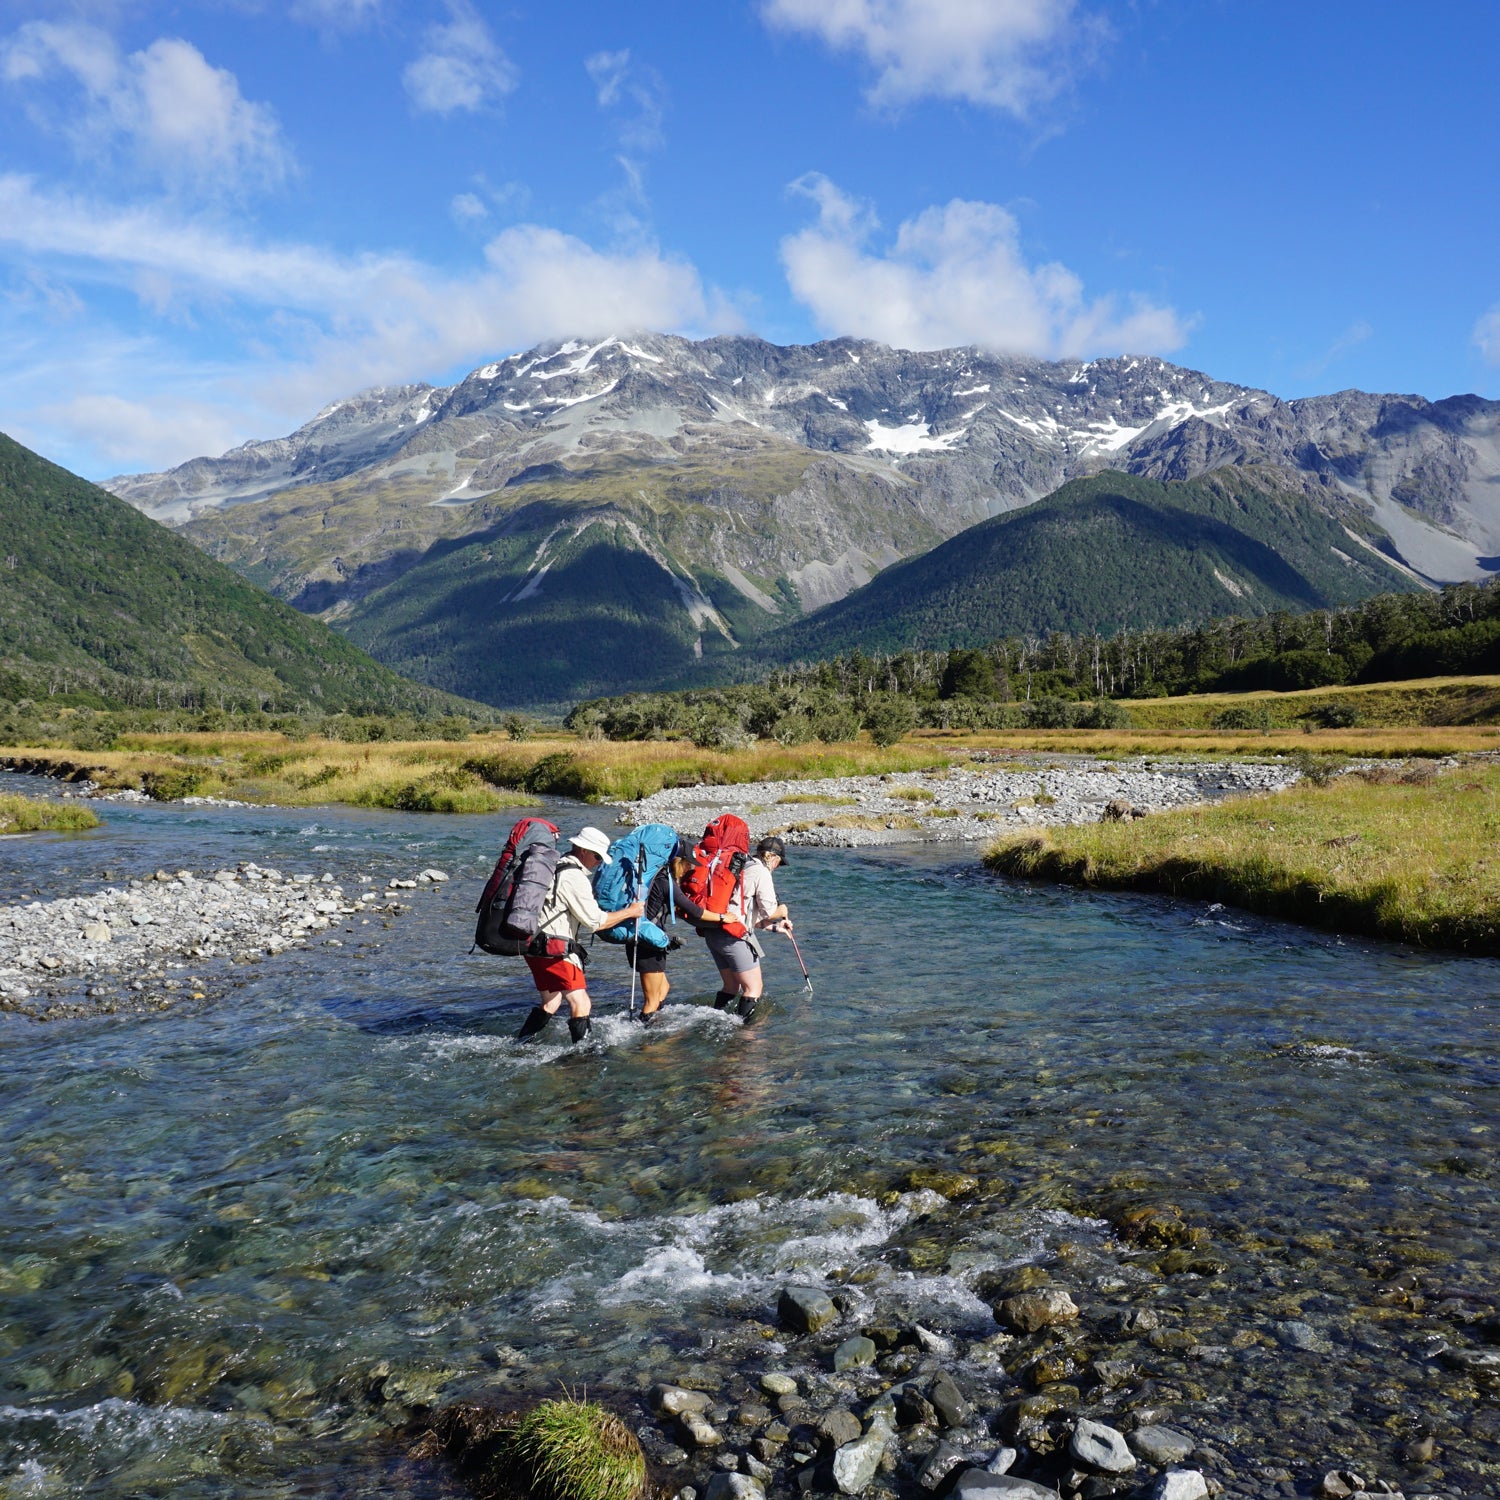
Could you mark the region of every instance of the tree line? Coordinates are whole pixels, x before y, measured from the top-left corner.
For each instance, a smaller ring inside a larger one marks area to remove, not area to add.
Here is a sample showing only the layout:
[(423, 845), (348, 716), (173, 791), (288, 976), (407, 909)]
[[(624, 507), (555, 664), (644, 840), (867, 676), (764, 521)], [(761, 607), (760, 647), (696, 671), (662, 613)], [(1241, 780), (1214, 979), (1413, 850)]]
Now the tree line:
[(1421, 592), (1377, 595), (1342, 609), (1215, 619), (1205, 625), (1102, 633), (1004, 636), (981, 648), (849, 655), (776, 669), (758, 683), (669, 693), (638, 693), (578, 703), (564, 722), (582, 734), (620, 740), (690, 738), (700, 745), (733, 748), (763, 737), (790, 743), (849, 740), (863, 727), (880, 743), (891, 743), (912, 728), (1116, 727), (1129, 721), (1120, 701), (1212, 692), (1281, 691), (1427, 677), (1500, 672), (1500, 579)]

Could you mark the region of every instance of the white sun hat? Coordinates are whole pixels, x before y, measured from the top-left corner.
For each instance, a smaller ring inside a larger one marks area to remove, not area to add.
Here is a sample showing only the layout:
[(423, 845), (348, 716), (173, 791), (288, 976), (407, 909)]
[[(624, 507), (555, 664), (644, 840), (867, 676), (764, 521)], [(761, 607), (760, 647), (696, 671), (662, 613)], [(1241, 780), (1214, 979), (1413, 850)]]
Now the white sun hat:
[(592, 826), (586, 826), (570, 839), (572, 847), (585, 849), (598, 855), (606, 865), (612, 862), (608, 852), (610, 841), (605, 833)]

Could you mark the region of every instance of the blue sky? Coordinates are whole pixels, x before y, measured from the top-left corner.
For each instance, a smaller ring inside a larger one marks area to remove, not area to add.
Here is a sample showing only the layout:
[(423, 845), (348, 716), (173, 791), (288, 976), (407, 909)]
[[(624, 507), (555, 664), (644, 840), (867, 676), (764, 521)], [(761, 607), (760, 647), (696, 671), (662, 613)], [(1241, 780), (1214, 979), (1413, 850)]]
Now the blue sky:
[(1480, 0), (1421, 7), (1370, 0), (1136, 0), (636, 0), (200, 0), (0, 0), (0, 428), (90, 477), (155, 467), (291, 430), (328, 402), (369, 384), (444, 380), (538, 339), (646, 326), (695, 334), (745, 329), (785, 343), (845, 332), (918, 348), (969, 342), (1052, 357), (1147, 352), (1289, 397), (1345, 388), (1500, 396), (1500, 185), (1494, 118), (1500, 6)]

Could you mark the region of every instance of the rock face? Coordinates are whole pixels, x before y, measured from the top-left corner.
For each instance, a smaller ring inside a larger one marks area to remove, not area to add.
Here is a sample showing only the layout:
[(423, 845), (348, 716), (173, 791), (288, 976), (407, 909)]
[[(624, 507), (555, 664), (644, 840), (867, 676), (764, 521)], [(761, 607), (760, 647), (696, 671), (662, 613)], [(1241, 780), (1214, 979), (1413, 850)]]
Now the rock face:
[[(551, 343), (476, 370), (454, 387), (405, 386), (371, 390), (331, 406), (294, 434), (156, 474), (115, 478), (108, 487), (152, 516), (180, 525), (211, 555), (265, 579), (279, 596), (336, 621), (394, 665), (422, 654), (408, 632), (414, 606), (456, 615), (458, 579), (488, 598), (507, 637), (536, 628), (541, 606), (584, 601), (590, 559), (606, 555), (628, 575), (622, 595), (692, 652), (721, 650), (845, 596), (887, 565), (1107, 467), (1159, 480), (1188, 479), (1227, 465), (1270, 465), (1358, 506), (1417, 570), (1441, 580), (1481, 576), (1480, 558), (1500, 554), (1500, 403), (1462, 396), (1443, 402), (1353, 392), (1291, 403), (1150, 358), (1051, 363), (966, 349), (913, 353), (853, 339), (784, 348), (742, 336), (690, 341), (644, 333), (594, 342)], [(585, 696), (631, 685), (593, 681), (581, 662), (568, 697)], [(459, 673), (457, 653), (433, 674)], [(467, 688), (486, 685), (471, 663)]]

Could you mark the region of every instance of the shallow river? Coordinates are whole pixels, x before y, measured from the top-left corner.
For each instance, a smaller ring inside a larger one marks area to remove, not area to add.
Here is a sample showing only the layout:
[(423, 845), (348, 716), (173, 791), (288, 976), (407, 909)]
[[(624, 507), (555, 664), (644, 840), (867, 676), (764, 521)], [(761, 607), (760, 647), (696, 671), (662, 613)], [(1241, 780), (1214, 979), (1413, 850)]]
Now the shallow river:
[[(771, 1013), (753, 1027), (687, 1004), (647, 1034), (621, 1020), (629, 974), (617, 950), (597, 951), (590, 978), (601, 1020), (586, 1049), (509, 1041), (530, 1001), (520, 962), (468, 954), (472, 901), (509, 821), (323, 810), (106, 806), (97, 833), (0, 842), (4, 903), (75, 893), (162, 866), (208, 871), (245, 860), (349, 880), (441, 867), (454, 877), (393, 921), (329, 933), (341, 940), (233, 969), (228, 997), (151, 1016), (47, 1023), (0, 1017), (0, 1496), (258, 1496), (456, 1493), (442, 1471), (409, 1463), (386, 1434), (419, 1404), (476, 1392), (637, 1391), (652, 1379), (809, 1362), (764, 1328), (788, 1279), (845, 1286), (869, 1318), (916, 1317), (967, 1342), (997, 1331), (974, 1286), (985, 1271), (1040, 1260), (1069, 1282), (1096, 1331), (1114, 1309), (1151, 1305), (1177, 1340), (1114, 1335), (1134, 1371), (1114, 1410), (1150, 1410), (1223, 1453), (1251, 1492), (1285, 1493), (1341, 1462), (1438, 1494), (1490, 1494), (1500, 1487), (1500, 1416), (1493, 1377), (1453, 1356), (1477, 1348), (1497, 1289), (1500, 965), (1339, 940), (1198, 905), (1022, 888), (976, 874), (971, 855), (796, 851), (779, 879), (817, 988), (807, 997), (789, 943), (770, 940)], [(1116, 1238), (1105, 1217), (1165, 1203), (1208, 1232), (1207, 1263), (1173, 1274)], [(692, 933), (673, 963), (674, 999), (706, 998), (715, 976)], [(979, 1190), (954, 1202), (901, 1191), (922, 1167), (969, 1173)], [(973, 1360), (954, 1369), (982, 1406), (1017, 1394), (1002, 1369)], [(1430, 1430), (1437, 1456), (1416, 1476), (1399, 1468), (1396, 1445)], [(560, 807), (558, 818), (608, 822), (607, 810)]]

